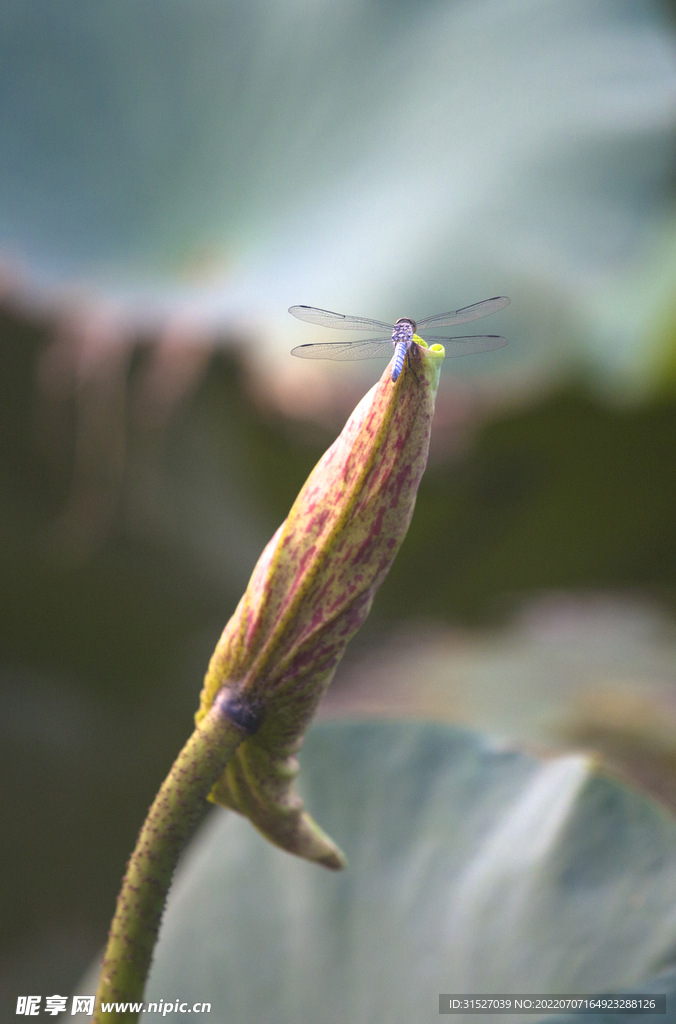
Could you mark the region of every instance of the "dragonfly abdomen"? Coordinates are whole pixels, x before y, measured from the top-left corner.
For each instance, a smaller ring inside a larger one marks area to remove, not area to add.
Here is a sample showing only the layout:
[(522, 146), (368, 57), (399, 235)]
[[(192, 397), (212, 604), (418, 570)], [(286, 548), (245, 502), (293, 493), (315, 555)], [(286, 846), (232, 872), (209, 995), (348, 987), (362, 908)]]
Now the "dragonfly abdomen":
[(395, 352), (394, 363), (391, 374), (391, 378), (393, 382), (397, 380), (402, 370), (408, 347), (412, 340), (416, 327), (415, 322), (408, 318), (402, 318), (396, 321), (392, 333), (392, 340), (395, 344)]
[(391, 374), (391, 378), (393, 382), (397, 380), (402, 370), (408, 347), (408, 343), (400, 340), (395, 347), (395, 352), (394, 363)]

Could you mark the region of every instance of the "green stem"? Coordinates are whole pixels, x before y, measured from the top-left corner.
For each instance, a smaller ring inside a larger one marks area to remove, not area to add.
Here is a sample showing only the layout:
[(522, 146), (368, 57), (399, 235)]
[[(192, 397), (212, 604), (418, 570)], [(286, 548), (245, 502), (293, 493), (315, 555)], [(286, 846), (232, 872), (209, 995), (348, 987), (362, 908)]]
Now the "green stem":
[(251, 732), (243, 724), (237, 725), (228, 714), (228, 693), (224, 687), (219, 693), (210, 710), (184, 746), (161, 787), (142, 828), (123, 881), (110, 931), (99, 982), (93, 1019), (96, 1024), (137, 1021), (138, 1013), (128, 1011), (101, 1012), (101, 1002), (141, 1002), (167, 895), (179, 855), (201, 819), (207, 795), (238, 747)]

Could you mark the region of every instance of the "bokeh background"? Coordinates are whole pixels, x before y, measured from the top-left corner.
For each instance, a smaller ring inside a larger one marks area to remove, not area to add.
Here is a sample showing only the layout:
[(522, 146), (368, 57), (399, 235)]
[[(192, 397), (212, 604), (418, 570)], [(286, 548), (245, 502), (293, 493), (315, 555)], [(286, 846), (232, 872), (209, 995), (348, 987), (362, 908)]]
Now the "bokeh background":
[(336, 338), (288, 317), (287, 306), (302, 302), (383, 320), (431, 315), (497, 294), (510, 294), (512, 306), (474, 327), (509, 337), (507, 349), (446, 364), (429, 463), (406, 544), (324, 702), (326, 715), (415, 715), (461, 721), (530, 746), (591, 746), (617, 770), (676, 807), (676, 5), (658, 0), (307, 0), (155, 0), (37, 2), (5, 6), (0, 16), (0, 686), (3, 778), (0, 984), (8, 1015), (18, 994), (68, 992), (104, 941), (122, 871), (148, 804), (189, 731), (208, 657), (265, 543), (284, 517), (306, 475), (382, 365), (304, 363), (288, 356), (293, 344)]

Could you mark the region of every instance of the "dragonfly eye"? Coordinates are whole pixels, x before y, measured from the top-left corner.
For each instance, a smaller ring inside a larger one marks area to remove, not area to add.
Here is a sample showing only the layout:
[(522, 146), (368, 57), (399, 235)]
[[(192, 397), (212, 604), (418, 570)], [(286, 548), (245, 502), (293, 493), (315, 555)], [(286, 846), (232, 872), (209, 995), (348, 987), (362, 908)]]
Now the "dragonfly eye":
[(397, 325), (406, 323), (411, 325), (414, 334), (417, 330), (416, 322), (410, 318), (401, 318), (395, 321), (395, 326)]

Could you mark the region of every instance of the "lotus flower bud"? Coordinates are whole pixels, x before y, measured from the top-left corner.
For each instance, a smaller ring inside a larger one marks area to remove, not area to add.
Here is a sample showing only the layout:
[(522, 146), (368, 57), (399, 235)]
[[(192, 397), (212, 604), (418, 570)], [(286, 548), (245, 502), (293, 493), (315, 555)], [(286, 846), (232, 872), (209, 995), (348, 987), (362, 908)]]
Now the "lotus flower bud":
[(263, 551), (244, 595), (219, 640), (208, 669), (196, 722), (203, 720), (220, 688), (227, 687), (226, 713), (249, 732), (212, 791), (211, 800), (246, 816), (266, 837), (284, 849), (334, 869), (344, 867), (345, 856), (305, 811), (293, 784), (299, 769), (296, 757), (308, 727), (349, 641), (361, 626), (407, 532), (427, 458), (433, 410), (444, 352), (440, 345), (431, 350), (413, 344), (402, 375), (393, 384), (389, 368), (354, 410), (343, 430), (312, 471), (286, 519)]

